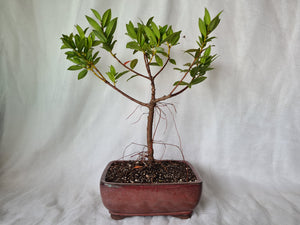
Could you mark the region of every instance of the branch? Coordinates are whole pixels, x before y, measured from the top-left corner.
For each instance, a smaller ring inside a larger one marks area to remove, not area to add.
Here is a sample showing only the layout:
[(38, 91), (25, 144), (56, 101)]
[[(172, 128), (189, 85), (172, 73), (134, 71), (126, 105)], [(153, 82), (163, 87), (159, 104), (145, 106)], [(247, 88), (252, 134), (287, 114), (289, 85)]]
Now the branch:
[(161, 69), (154, 75), (153, 79), (155, 79), (164, 69), (168, 63), (170, 59), (170, 57), (169, 55), (165, 63)]
[(148, 60), (146, 53), (144, 53), (144, 57), (145, 65), (148, 75), (149, 76), (148, 79), (153, 80), (153, 77), (152, 77), (150, 68)]
[(121, 61), (116, 55), (117, 54), (112, 54), (114, 53), (110, 52), (113, 57), (124, 67), (137, 75), (147, 79), (151, 79), (150, 78), (140, 73), (139, 73), (136, 71), (132, 69), (126, 65), (122, 62)]
[[(122, 91), (118, 88), (105, 79), (99, 70), (93, 65), (93, 68), (92, 66), (91, 70), (94, 74), (95, 75), (101, 80), (108, 85), (127, 98), (136, 103), (142, 106), (148, 107), (148, 104), (140, 101), (130, 96), (124, 92)], [(95, 71), (96, 69), (96, 73)]]
[(170, 51), (171, 47), (168, 43), (168, 57), (165, 63), (161, 69), (154, 75), (153, 79), (155, 79), (164, 69), (168, 63), (170, 59)]
[(176, 90), (179, 85), (184, 79), (191, 70), (194, 65), (198, 60), (200, 58), (201, 54), (203, 51), (203, 46), (200, 50), (199, 55), (198, 57), (195, 57), (194, 61), (192, 63), (189, 67), (188, 70), (184, 75), (180, 81), (180, 83), (179, 81), (175, 87), (174, 87), (170, 93), (171, 96), (175, 90)]

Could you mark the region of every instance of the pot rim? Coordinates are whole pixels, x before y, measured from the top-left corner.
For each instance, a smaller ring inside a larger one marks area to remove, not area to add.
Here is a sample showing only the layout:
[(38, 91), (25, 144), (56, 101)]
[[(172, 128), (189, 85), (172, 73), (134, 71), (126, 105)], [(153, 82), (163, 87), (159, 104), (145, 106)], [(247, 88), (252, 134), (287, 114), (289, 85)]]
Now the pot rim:
[(105, 181), (105, 178), (108, 170), (112, 163), (117, 162), (132, 161), (136, 161), (134, 160), (114, 160), (109, 162), (105, 168), (102, 174), (100, 181), (100, 185), (115, 186), (151, 186), (170, 185), (185, 185), (202, 184), (203, 182), (199, 175), (194, 168), (188, 161), (184, 160), (176, 160), (168, 159), (166, 160), (155, 160), (158, 161), (177, 161), (186, 163), (191, 169), (195, 175), (197, 179), (195, 181), (191, 182), (183, 182), (163, 183), (125, 183), (111, 182)]

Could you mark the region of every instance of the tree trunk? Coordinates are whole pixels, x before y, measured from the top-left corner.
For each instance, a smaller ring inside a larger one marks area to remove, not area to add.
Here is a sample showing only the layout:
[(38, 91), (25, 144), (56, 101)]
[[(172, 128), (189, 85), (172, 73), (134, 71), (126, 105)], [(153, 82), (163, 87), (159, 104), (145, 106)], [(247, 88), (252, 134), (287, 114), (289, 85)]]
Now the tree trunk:
[(148, 58), (146, 54), (144, 54), (144, 59), (146, 67), (151, 83), (151, 99), (148, 105), (147, 106), (149, 110), (147, 128), (147, 141), (148, 155), (147, 153), (148, 160), (151, 164), (154, 160), (154, 156), (153, 143), (153, 127), (154, 115), (156, 104), (155, 92), (156, 92), (154, 79), (152, 75), (151, 74), (150, 66), (149, 65)]
[(147, 127), (147, 144), (148, 152), (147, 156), (150, 163), (154, 161), (154, 157), (153, 154), (154, 153), (153, 148), (153, 127), (154, 115), (155, 103), (150, 103), (149, 108), (148, 120)]

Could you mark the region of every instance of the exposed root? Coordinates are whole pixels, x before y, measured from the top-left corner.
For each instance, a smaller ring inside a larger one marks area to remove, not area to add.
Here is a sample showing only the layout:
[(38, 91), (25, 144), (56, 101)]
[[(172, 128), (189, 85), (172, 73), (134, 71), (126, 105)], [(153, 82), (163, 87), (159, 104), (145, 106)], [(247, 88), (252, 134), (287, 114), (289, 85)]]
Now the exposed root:
[[(131, 143), (125, 147), (124, 152), (123, 150), (123, 155), (121, 159), (125, 159), (127, 157), (134, 158), (132, 157), (137, 157), (137, 160), (140, 161), (144, 161), (147, 157), (147, 151), (144, 149), (147, 149), (147, 145), (137, 143), (133, 142)], [(135, 146), (143, 147), (143, 150), (139, 152), (134, 152), (127, 155), (125, 155), (126, 152), (130, 146), (132, 146), (133, 145), (137, 145)]]
[[(174, 114), (178, 112), (177, 111), (175, 105), (171, 103), (162, 102), (158, 102), (155, 108), (155, 117), (157, 118), (154, 124), (154, 130), (152, 138), (153, 138), (153, 144), (160, 145), (164, 146), (163, 147), (163, 152), (161, 157), (162, 159), (165, 154), (168, 145), (169, 146), (174, 147), (178, 150), (179, 150), (183, 160), (185, 160), (185, 158), (183, 152), (182, 143), (180, 135), (177, 126)], [(165, 125), (163, 133), (165, 134), (168, 128), (168, 114), (171, 114), (171, 117), (173, 121), (176, 133), (179, 143), (179, 145), (167, 143), (160, 140), (155, 140), (155, 136), (157, 135), (158, 128), (163, 120)], [(124, 159), (126, 157), (131, 157), (129, 158), (137, 157), (137, 160), (143, 161), (147, 159), (147, 145), (133, 142), (126, 146), (123, 152), (123, 157), (120, 159)], [(129, 147), (133, 146), (131, 145), (135, 145), (141, 147), (142, 147), (142, 151), (130, 153), (131, 154), (125, 155), (125, 154)], [(135, 124), (141, 121), (143, 117), (144, 116), (150, 114), (148, 113), (144, 112), (139, 115), (139, 116), (137, 120), (132, 123)], [(128, 119), (134, 115), (142, 106), (138, 105), (133, 111), (126, 119)]]
[(162, 159), (165, 153), (166, 147), (169, 146), (174, 147), (179, 150), (179, 151), (181, 155), (184, 162), (185, 160), (185, 158), (183, 153), (183, 149), (179, 146), (174, 144), (166, 143), (162, 141), (154, 141), (154, 144), (163, 145), (164, 147), (164, 151), (162, 157), (161, 155), (161, 159)]

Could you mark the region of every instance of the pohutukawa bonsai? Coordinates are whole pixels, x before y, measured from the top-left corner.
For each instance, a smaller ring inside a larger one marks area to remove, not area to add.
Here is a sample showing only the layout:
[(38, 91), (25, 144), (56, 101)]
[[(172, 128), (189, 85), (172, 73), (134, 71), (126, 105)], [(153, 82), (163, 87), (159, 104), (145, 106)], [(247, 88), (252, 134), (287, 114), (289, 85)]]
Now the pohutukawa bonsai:
[[(179, 43), (181, 31), (173, 31), (172, 26), (168, 25), (161, 26), (156, 24), (152, 17), (145, 23), (141, 22), (135, 25), (130, 21), (126, 24), (127, 34), (131, 40), (127, 43), (126, 48), (131, 49), (134, 55), (141, 57), (145, 67), (144, 73), (135, 69), (139, 59), (130, 57), (123, 61), (117, 55), (114, 51), (115, 42), (114, 35), (117, 25), (117, 18), (112, 18), (110, 8), (101, 16), (96, 10), (92, 9), (95, 18), (85, 16), (92, 29), (88, 33), (88, 28), (84, 29), (76, 24), (77, 34), (62, 35), (62, 49), (69, 49), (66, 53), (67, 59), (76, 64), (71, 66), (67, 70), (79, 70), (78, 79), (84, 78), (89, 71), (106, 84), (130, 100), (148, 109), (147, 134), (147, 151), (142, 161), (133, 163), (129, 161), (112, 161), (106, 168), (101, 178), (100, 187), (103, 204), (108, 208), (113, 219), (121, 219), (127, 216), (152, 215), (170, 215), (182, 218), (189, 218), (200, 199), (202, 188), (202, 181), (189, 163), (185, 162), (154, 160), (153, 138), (159, 122), (154, 126), (155, 108), (161, 113), (160, 105), (168, 105), (164, 101), (181, 94), (193, 86), (200, 83), (206, 79), (206, 72), (213, 69), (211, 65), (217, 56), (211, 53), (212, 47), (211, 42), (215, 37), (211, 35), (220, 22), (220, 13), (212, 19), (207, 9), (205, 9), (204, 19), (199, 18), (199, 25), (200, 34), (198, 38), (196, 48), (186, 50), (184, 53), (190, 55), (192, 59), (180, 68), (173, 68), (182, 74), (179, 80), (172, 80), (173, 88), (161, 96), (156, 97), (156, 79), (166, 67), (168, 63), (176, 65), (176, 61), (171, 56), (171, 48)], [(126, 81), (135, 77), (148, 80), (151, 89), (149, 102), (144, 102), (128, 94), (119, 88), (118, 83), (129, 72), (133, 73)], [(96, 45), (108, 52), (125, 70), (119, 71), (111, 64), (108, 72), (102, 67), (96, 68), (100, 59), (99, 52), (95, 50)]]
[[(173, 68), (182, 73), (181, 79), (174, 82), (174, 87), (163, 96), (156, 97), (156, 79), (169, 63), (176, 65), (176, 61), (171, 56), (171, 48), (179, 43), (181, 31), (173, 31), (172, 26), (168, 25), (161, 26), (156, 24), (151, 17), (145, 25), (142, 21), (135, 26), (130, 20), (126, 26), (128, 35), (131, 40), (127, 43), (126, 48), (133, 50), (133, 55), (137, 55), (143, 59), (145, 66), (145, 73), (134, 70), (138, 62), (138, 58), (129, 58), (123, 62), (114, 51), (114, 47), (117, 41), (114, 38), (118, 18), (112, 18), (110, 8), (101, 16), (96, 10), (92, 9), (95, 18), (86, 16), (87, 21), (91, 25), (92, 29), (88, 34), (88, 28), (83, 29), (78, 25), (75, 26), (77, 30), (78, 34), (62, 35), (61, 39), (63, 43), (61, 49), (68, 49), (66, 58), (76, 64), (69, 67), (68, 70), (79, 70), (78, 79), (84, 78), (89, 71), (106, 84), (127, 98), (141, 106), (148, 108), (147, 139), (147, 158), (149, 162), (154, 162), (153, 135), (153, 129), (154, 113), (158, 103), (174, 97), (182, 93), (193, 86), (200, 83), (206, 79), (206, 72), (213, 69), (210, 64), (216, 59), (216, 54), (211, 54), (212, 45), (210, 43), (215, 37), (211, 35), (220, 22), (219, 14), (212, 19), (207, 9), (205, 9), (205, 14), (203, 19), (199, 18), (198, 26), (200, 31), (196, 48), (186, 50), (185, 53), (191, 55), (191, 60), (185, 64), (180, 68)], [(149, 102), (143, 102), (129, 95), (120, 89), (117, 84), (128, 71), (134, 73), (127, 81), (134, 77), (148, 80), (151, 87), (151, 98)], [(109, 71), (104, 71), (105, 68), (96, 68), (100, 59), (99, 52), (94, 49), (98, 46), (111, 54), (111, 56), (126, 70), (118, 72), (112, 64)], [(160, 69), (153, 74), (152, 67), (158, 67)]]

